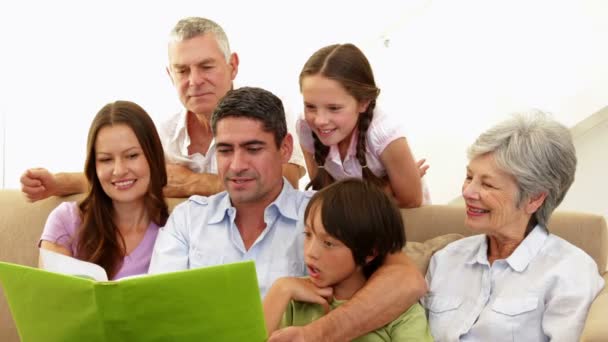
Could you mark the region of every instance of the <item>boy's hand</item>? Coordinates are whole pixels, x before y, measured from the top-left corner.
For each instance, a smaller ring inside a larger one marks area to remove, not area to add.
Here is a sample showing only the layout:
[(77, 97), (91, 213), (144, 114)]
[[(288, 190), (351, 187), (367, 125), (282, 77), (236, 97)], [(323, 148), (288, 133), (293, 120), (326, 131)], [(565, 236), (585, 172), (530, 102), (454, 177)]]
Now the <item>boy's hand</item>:
[(333, 295), (333, 288), (330, 287), (320, 288), (313, 284), (308, 278), (288, 277), (284, 277), (277, 280), (279, 287), (288, 294), (290, 298), (296, 301), (315, 303), (322, 305), (326, 313), (330, 310), (329, 305), (329, 301)]

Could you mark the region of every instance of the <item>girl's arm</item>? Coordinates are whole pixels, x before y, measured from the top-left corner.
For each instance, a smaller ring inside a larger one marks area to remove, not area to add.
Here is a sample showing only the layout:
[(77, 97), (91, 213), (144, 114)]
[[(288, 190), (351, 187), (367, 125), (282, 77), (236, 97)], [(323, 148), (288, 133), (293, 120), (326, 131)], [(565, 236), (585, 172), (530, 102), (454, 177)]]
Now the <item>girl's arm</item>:
[(405, 138), (400, 138), (391, 142), (380, 155), (380, 159), (386, 169), (392, 191), (400, 207), (405, 208), (410, 208), (421, 207), (423, 199), (420, 170), (414, 159), (407, 142)]
[(284, 277), (276, 280), (266, 295), (263, 301), (263, 308), (267, 330), (269, 335), (273, 332), (278, 329), (282, 318), (288, 305), (291, 300), (306, 302), (316, 303), (324, 306), (326, 312), (330, 311), (327, 299), (332, 295), (332, 288), (317, 288), (308, 278)]
[(302, 145), (301, 147), (304, 157), (309, 178), (311, 180), (315, 178), (317, 171), (317, 165), (314, 159), (314, 157), (313, 153), (306, 151)]

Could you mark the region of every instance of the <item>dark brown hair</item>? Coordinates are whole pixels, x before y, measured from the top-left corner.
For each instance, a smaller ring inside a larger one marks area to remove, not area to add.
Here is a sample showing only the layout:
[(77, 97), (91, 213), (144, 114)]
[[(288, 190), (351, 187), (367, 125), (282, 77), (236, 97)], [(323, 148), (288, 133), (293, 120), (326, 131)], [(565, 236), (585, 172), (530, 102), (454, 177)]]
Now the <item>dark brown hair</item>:
[[(373, 174), (367, 166), (366, 153), (366, 135), (373, 118), (373, 113), (380, 90), (376, 86), (371, 65), (361, 50), (352, 44), (334, 44), (320, 49), (313, 54), (304, 65), (299, 77), (299, 83), (301, 89), (303, 79), (308, 76), (320, 75), (329, 79), (339, 82), (349, 94), (355, 98), (359, 103), (369, 101), (369, 104), (364, 112), (360, 113), (357, 124), (358, 130), (356, 156), (362, 168), (363, 179), (382, 186), (386, 181)], [(318, 168), (316, 175), (306, 187), (318, 190), (332, 183), (335, 179), (323, 168)], [(316, 134), (312, 132), (314, 143), (314, 158), (317, 166), (324, 166), (330, 147), (323, 145)]]
[[(309, 217), (321, 209), (321, 221), (327, 233), (340, 241), (350, 249), (356, 264), (362, 266), (364, 275), (369, 278), (374, 271), (382, 264), (387, 254), (396, 252), (401, 250), (405, 244), (406, 240), (403, 221), (398, 206), (380, 188), (363, 180), (355, 178), (349, 178), (334, 183), (316, 193), (309, 202), (305, 211), (305, 222), (309, 225)], [(375, 255), (374, 259), (367, 263), (366, 258), (371, 255)]]
[(95, 263), (103, 267), (111, 280), (120, 268), (125, 254), (125, 242), (114, 221), (114, 207), (111, 199), (104, 191), (96, 173), (96, 157), (95, 144), (99, 132), (103, 127), (124, 124), (132, 129), (139, 142), (150, 167), (150, 182), (148, 191), (144, 198), (145, 206), (152, 221), (161, 227), (165, 224), (168, 217), (168, 208), (163, 196), (162, 188), (167, 184), (167, 177), (163, 150), (159, 136), (152, 120), (143, 108), (133, 102), (125, 101), (118, 101), (105, 105), (94, 118), (89, 130), (87, 144), (87, 155), (84, 171), (89, 183), (89, 188), (86, 196), (79, 205), (81, 213), (82, 223), (78, 238), (77, 257), (83, 260)]

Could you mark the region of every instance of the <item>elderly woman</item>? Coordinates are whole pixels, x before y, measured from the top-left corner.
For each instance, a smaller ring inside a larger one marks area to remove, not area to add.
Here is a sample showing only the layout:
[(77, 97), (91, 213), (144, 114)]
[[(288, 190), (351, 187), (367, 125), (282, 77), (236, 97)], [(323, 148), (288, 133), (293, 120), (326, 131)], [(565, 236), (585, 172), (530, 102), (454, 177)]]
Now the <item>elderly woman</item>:
[(479, 234), (454, 242), (433, 256), (426, 276), (430, 291), (422, 301), (428, 312), (431, 331), (436, 341), (578, 341), (590, 305), (604, 285), (594, 261), (580, 249), (547, 231), (547, 222), (552, 212), (561, 202), (574, 179), (576, 164), (575, 149), (568, 129), (540, 112), (527, 115), (517, 115), (483, 133), (469, 149), (469, 162), (462, 190), (466, 206), (465, 225)]

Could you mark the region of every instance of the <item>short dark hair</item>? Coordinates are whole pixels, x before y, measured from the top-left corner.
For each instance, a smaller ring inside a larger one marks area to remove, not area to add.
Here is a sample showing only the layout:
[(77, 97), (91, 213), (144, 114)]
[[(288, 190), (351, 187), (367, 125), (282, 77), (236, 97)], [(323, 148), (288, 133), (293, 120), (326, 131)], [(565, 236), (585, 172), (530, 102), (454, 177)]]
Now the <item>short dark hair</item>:
[[(350, 249), (356, 264), (362, 266), (364, 276), (369, 277), (382, 264), (387, 254), (399, 251), (405, 246), (406, 239), (403, 221), (398, 206), (378, 186), (357, 178), (349, 178), (334, 183), (316, 193), (309, 202), (305, 211), (305, 223), (309, 216), (321, 209), (321, 221), (327, 233), (342, 242)], [(366, 264), (366, 258), (371, 255), (375, 255), (374, 259)]]
[(287, 127), (284, 108), (281, 100), (275, 95), (269, 91), (260, 88), (252, 87), (243, 87), (229, 91), (220, 101), (213, 113), (211, 119), (211, 125), (214, 136), (217, 134), (217, 123), (222, 119), (228, 117), (242, 117), (257, 120), (262, 122), (264, 131), (269, 132), (274, 134), (276, 146), (280, 147), (283, 140), (287, 133)]

